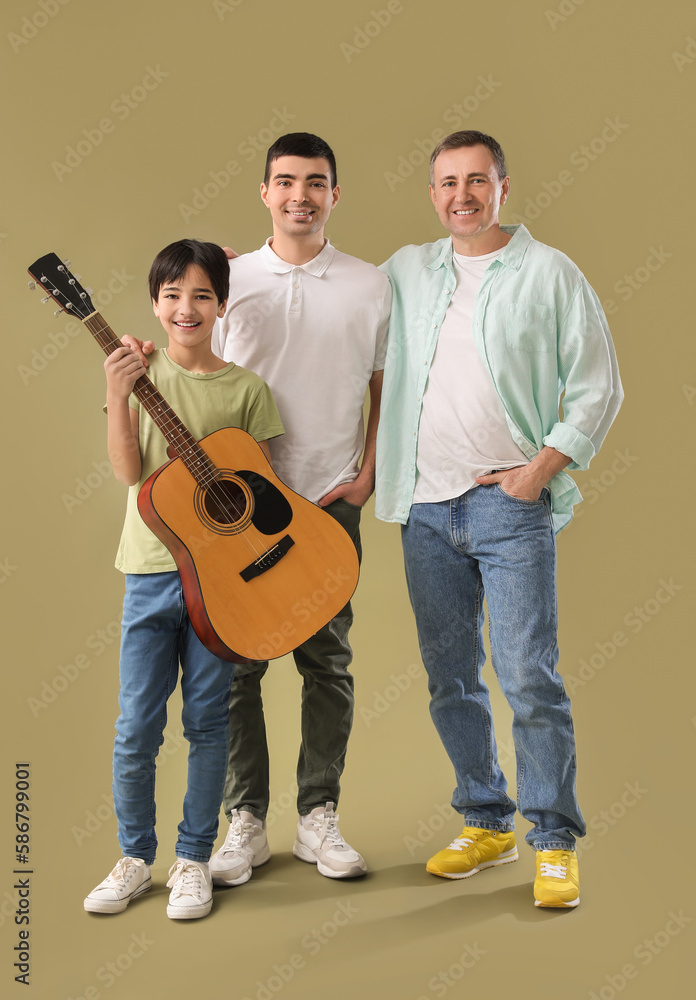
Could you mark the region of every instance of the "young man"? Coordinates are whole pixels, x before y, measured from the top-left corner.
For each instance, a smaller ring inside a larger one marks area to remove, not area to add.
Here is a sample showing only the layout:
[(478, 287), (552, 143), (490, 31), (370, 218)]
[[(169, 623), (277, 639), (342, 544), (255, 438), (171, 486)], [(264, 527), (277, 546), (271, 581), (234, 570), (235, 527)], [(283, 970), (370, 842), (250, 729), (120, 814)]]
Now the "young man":
[[(228, 309), (211, 342), (218, 355), (259, 373), (273, 391), (285, 429), (284, 437), (271, 443), (272, 463), (279, 477), (295, 491), (325, 508), (348, 531), (360, 556), (359, 513), (374, 489), (375, 449), (391, 292), (388, 280), (374, 266), (335, 250), (323, 230), (340, 197), (334, 153), (322, 139), (309, 133), (293, 133), (280, 137), (268, 150), (261, 196), (271, 215), (273, 234), (260, 250), (231, 259)], [(334, 878), (356, 877), (367, 871), (363, 858), (341, 838), (335, 811), (353, 715), (353, 679), (348, 669), (353, 655), (347, 638), (353, 618), (350, 602), (332, 621), (293, 653), (302, 678), (301, 743), (298, 764), (298, 826), (293, 852), (300, 859), (316, 865), (320, 874)], [(253, 868), (270, 859), (265, 820), (269, 804), (269, 762), (260, 685), (268, 663), (238, 665), (230, 703), (230, 756), (224, 803), (230, 826), (224, 845), (210, 861), (215, 884), (238, 885), (249, 880)], [(363, 406), (368, 391), (370, 408), (367, 429), (363, 425)], [(152, 347), (125, 337), (130, 345)]]
[[(514, 714), (513, 731), (518, 763), (517, 795), (520, 811), (533, 825), (526, 839), (537, 852), (536, 906), (571, 907), (580, 902), (575, 842), (586, 831), (575, 795), (576, 758), (570, 704), (558, 673), (554, 531), (568, 522), (580, 494), (564, 468), (587, 468), (615, 417), (623, 396), (611, 339), (599, 301), (580, 271), (562, 253), (534, 241), (524, 226), (500, 226), (498, 213), (508, 197), (510, 182), (500, 144), (481, 132), (466, 131), (449, 135), (432, 153), (430, 197), (449, 238), (428, 245), (404, 247), (383, 265), (395, 291), (378, 442), (377, 517), (401, 523), (407, 581), (431, 692), (431, 715), (455, 769), (457, 783), (452, 804), (467, 822), (459, 837), (428, 861), (428, 871), (447, 878), (466, 878), (485, 868), (517, 860), (513, 802), (497, 760), (488, 690), (483, 679), (483, 596), (487, 600), (493, 667)], [(559, 386), (564, 389), (562, 419), (559, 415)]]
[[(347, 529), (360, 555), (359, 512), (374, 489), (375, 444), (391, 294), (388, 281), (374, 266), (335, 250), (323, 232), (340, 195), (333, 152), (322, 139), (306, 132), (281, 136), (268, 151), (261, 197), (271, 214), (273, 234), (259, 250), (230, 260), (230, 295), (227, 310), (212, 341), (215, 352), (260, 374), (273, 391), (286, 432), (282, 439), (271, 443), (272, 462), (279, 477), (296, 492), (321, 505)], [(301, 860), (315, 864), (321, 874), (335, 879), (362, 875), (367, 870), (361, 855), (342, 840), (334, 814), (353, 716), (353, 680), (348, 669), (353, 655), (347, 637), (353, 619), (350, 603), (330, 623), (294, 652), (295, 663), (303, 679), (300, 750), (298, 764), (298, 824), (293, 853)], [(260, 685), (268, 663), (238, 667), (230, 702), (230, 757), (224, 804), (231, 825), (224, 845), (210, 863), (216, 884), (238, 885), (250, 878), (253, 868), (270, 858), (264, 823), (269, 803), (269, 764)], [(363, 405), (368, 390), (370, 407), (366, 434), (363, 427)]]
[[(209, 863), (216, 835), (228, 753), (228, 699), (235, 666), (206, 650), (194, 632), (186, 610), (179, 573), (171, 553), (138, 516), (137, 501), (140, 487), (167, 459), (167, 440), (131, 390), (145, 369), (137, 356), (124, 346), (106, 359), (108, 438), (109, 456), (117, 479), (130, 487), (127, 511), (115, 566), (127, 575), (120, 657), (120, 709), (113, 755), (113, 792), (122, 857), (109, 875), (83, 900), (86, 911), (105, 914), (119, 912), (151, 886), (150, 867), (155, 859), (155, 763), (166, 721), (166, 706), (181, 664), (184, 734), (189, 743), (188, 780), (176, 849), (176, 861), (170, 870), (168, 916), (177, 920), (207, 916), (213, 903)], [(151, 356), (147, 374), (197, 440), (225, 426), (237, 426), (255, 436), (268, 456), (267, 439), (284, 432), (269, 389), (258, 376), (216, 356), (210, 346), (215, 320), (225, 312), (229, 273), (225, 253), (214, 244), (185, 240), (167, 246), (156, 258), (149, 273), (153, 308), (168, 336), (168, 347)]]

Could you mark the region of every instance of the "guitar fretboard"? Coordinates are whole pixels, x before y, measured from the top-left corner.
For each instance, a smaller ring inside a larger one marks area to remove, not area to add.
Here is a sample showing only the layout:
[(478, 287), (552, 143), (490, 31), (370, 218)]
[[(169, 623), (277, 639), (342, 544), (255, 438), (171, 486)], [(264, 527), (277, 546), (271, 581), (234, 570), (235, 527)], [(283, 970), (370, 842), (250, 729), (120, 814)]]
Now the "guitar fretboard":
[[(220, 472), (147, 376), (143, 374), (134, 384), (133, 391), (163, 434), (169, 444), (201, 487), (206, 489), (215, 481), (220, 478)], [(95, 311), (82, 320), (106, 355), (109, 355), (124, 345), (114, 333), (99, 312)]]

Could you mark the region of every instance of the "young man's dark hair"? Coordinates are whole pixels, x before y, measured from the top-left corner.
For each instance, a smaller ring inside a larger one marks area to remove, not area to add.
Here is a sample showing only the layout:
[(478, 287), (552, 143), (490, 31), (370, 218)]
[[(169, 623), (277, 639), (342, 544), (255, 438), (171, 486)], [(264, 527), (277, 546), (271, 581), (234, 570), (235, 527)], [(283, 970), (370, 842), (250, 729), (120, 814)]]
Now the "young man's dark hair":
[(219, 303), (225, 302), (229, 295), (229, 261), (221, 247), (213, 243), (190, 239), (183, 239), (170, 244), (157, 254), (150, 269), (148, 280), (151, 298), (156, 301), (159, 296), (159, 291), (164, 284), (179, 281), (184, 275), (189, 266), (194, 265), (200, 267), (208, 277)]
[(484, 145), (492, 154), (499, 178), (502, 180), (508, 175), (503, 151), (498, 142), (489, 135), (473, 130), (463, 130), (451, 134), (445, 137), (433, 151), (430, 161), (430, 186), (434, 185), (434, 163), (439, 155), (448, 150), (479, 145)]
[(271, 167), (274, 160), (286, 156), (296, 156), (309, 159), (318, 158), (324, 158), (328, 161), (330, 168), (330, 181), (332, 190), (337, 186), (337, 173), (335, 157), (333, 151), (323, 139), (311, 133), (300, 132), (296, 133), (290, 133), (280, 137), (272, 144), (268, 150), (265, 169), (264, 184), (268, 187), (271, 174)]

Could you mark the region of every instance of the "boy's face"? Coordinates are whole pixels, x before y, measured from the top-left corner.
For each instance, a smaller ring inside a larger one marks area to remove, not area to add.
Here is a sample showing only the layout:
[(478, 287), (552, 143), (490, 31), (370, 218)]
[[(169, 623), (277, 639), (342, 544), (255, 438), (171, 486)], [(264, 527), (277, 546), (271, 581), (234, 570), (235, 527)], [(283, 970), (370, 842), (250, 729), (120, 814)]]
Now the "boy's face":
[(340, 186), (331, 187), (331, 175), (329, 161), (322, 157), (310, 158), (295, 156), (283, 156), (272, 161), (268, 187), (264, 182), (261, 186), (261, 198), (270, 210), (275, 230), (290, 236), (302, 236), (322, 231), (333, 208), (338, 202), (340, 195)]
[(208, 276), (198, 265), (190, 265), (181, 279), (163, 284), (160, 288), (157, 300), (153, 300), (154, 313), (160, 320), (168, 335), (170, 344), (175, 343), (187, 348), (195, 347), (210, 338), (216, 318), (224, 316), (226, 302), (219, 303)]

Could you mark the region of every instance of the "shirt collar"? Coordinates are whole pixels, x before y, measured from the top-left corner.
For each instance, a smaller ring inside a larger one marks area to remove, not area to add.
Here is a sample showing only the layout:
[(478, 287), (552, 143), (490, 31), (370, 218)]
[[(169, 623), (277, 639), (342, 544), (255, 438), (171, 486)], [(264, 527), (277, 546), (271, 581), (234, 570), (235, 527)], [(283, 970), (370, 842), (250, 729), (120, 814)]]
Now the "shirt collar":
[[(512, 239), (506, 244), (497, 260), (498, 264), (503, 264), (515, 270), (519, 270), (527, 250), (533, 239), (531, 235), (523, 224), (516, 225), (501, 225), (500, 228), (504, 233), (512, 235)], [(451, 238), (433, 243), (434, 257), (427, 265), (432, 271), (444, 266), (451, 269), (453, 265), (453, 246)]]
[(261, 256), (267, 267), (274, 273), (287, 273), (292, 271), (298, 266), (311, 275), (319, 277), (323, 275), (328, 268), (336, 252), (334, 248), (327, 239), (323, 248), (313, 259), (302, 265), (295, 265), (281, 259), (272, 249), (270, 245), (271, 238), (270, 236), (260, 250)]

